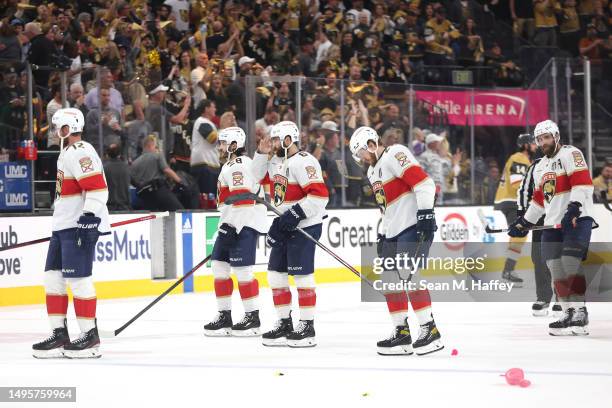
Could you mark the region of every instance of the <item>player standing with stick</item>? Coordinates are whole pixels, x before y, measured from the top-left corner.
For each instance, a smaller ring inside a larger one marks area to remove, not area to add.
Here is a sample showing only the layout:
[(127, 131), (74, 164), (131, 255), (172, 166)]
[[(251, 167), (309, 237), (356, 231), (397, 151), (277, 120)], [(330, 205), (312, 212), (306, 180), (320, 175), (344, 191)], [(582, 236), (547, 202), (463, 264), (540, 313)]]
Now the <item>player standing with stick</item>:
[[(61, 147), (57, 165), (56, 195), (52, 220), (52, 234), (46, 259), (44, 284), (46, 295), (46, 304), (52, 331), (52, 335), (44, 341), (33, 345), (33, 355), (37, 358), (100, 358), (99, 346), (100, 342), (96, 322), (96, 295), (92, 275), (92, 270), (96, 243), (99, 235), (108, 233), (110, 229), (107, 205), (108, 191), (102, 163), (97, 153), (90, 143), (80, 140), (85, 118), (79, 109), (68, 108), (58, 110), (53, 116), (52, 122), (61, 140)], [(71, 287), (74, 298), (74, 309), (81, 332), (81, 336), (71, 342), (68, 334), (66, 317), (68, 306), (67, 285)]]

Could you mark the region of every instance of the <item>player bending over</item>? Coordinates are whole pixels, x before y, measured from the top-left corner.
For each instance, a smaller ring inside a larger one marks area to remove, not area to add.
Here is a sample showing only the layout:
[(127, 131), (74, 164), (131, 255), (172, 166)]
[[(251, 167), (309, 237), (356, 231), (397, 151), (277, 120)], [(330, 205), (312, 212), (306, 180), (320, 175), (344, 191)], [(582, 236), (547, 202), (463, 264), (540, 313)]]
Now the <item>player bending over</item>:
[[(253, 161), (244, 155), (246, 138), (244, 131), (238, 127), (229, 127), (221, 131), (218, 137), (218, 148), (221, 160), (226, 162), (221, 169), (218, 181), (218, 205), (221, 213), (220, 224), (212, 253), (212, 270), (214, 278), (214, 288), (219, 312), (215, 319), (203, 327), (207, 336), (258, 336), (260, 332), (260, 324), (257, 300), (259, 292), (259, 285), (253, 273), (258, 236), (266, 231), (266, 207), (251, 200), (238, 201), (232, 204), (225, 204), (225, 200), (233, 195), (244, 193), (257, 193), (260, 188), (260, 180), (253, 176)], [(245, 314), (243, 319), (236, 324), (232, 324), (232, 295), (234, 286), (229, 272), (236, 274)]]
[(533, 170), (535, 189), (533, 198), (524, 216), (517, 219), (510, 227), (508, 234), (512, 237), (522, 237), (527, 235), (529, 227), (534, 225), (545, 214), (545, 225), (562, 224), (562, 228), (544, 230), (542, 237), (542, 255), (552, 275), (555, 290), (564, 312), (560, 320), (549, 323), (549, 334), (554, 335), (587, 335), (588, 315), (585, 303), (586, 282), (584, 272), (581, 268), (581, 262), (586, 259), (593, 223), (593, 187), (591, 177), (582, 152), (573, 146), (560, 144), (560, 136), (557, 124), (550, 120), (537, 123), (534, 133), (537, 143), (545, 155)]
[[(262, 178), (268, 173), (272, 186), (273, 203), (283, 215), (275, 218), (267, 236), (267, 242), (272, 248), (269, 259), (268, 270), (268, 281), (272, 290), (273, 300), (279, 319), (273, 330), (263, 334), (263, 345), (270, 346), (311, 347), (316, 345), (314, 323), (314, 310), (316, 302), (314, 271), (315, 244), (294, 229), (299, 226), (316, 239), (320, 238), (322, 231), (322, 221), (328, 199), (328, 193), (323, 180), (320, 164), (312, 155), (298, 150), (299, 131), (294, 122), (284, 121), (274, 126), (271, 131), (271, 136), (262, 139), (253, 160), (259, 167), (258, 177)], [(291, 292), (289, 286), (288, 275), (293, 275), (298, 294), (298, 301), (300, 312), (300, 322), (294, 330), (291, 315)]]
[[(428, 177), (407, 147), (397, 144), (385, 148), (379, 141), (379, 137), (375, 130), (369, 127), (361, 127), (354, 132), (350, 141), (350, 148), (356, 162), (365, 162), (369, 167), (367, 173), (374, 195), (382, 213), (382, 233), (378, 237), (377, 253), (379, 257), (394, 257), (399, 253), (408, 253), (426, 257), (437, 228), (434, 215), (435, 185), (432, 179)], [(395, 329), (391, 337), (377, 343), (378, 353), (383, 355), (412, 354), (414, 349), (419, 356), (443, 349), (441, 337), (433, 319), (429, 290), (415, 290), (408, 294), (404, 291), (396, 292), (386, 292), (385, 296)], [(412, 344), (408, 320), (408, 300), (409, 298), (420, 324), (420, 333), (418, 339)]]
[[(99, 349), (100, 342), (96, 322), (96, 295), (92, 275), (92, 269), (96, 243), (100, 234), (109, 233), (110, 229), (107, 205), (108, 191), (102, 163), (97, 153), (90, 143), (80, 140), (85, 118), (79, 109), (67, 108), (58, 110), (53, 116), (52, 123), (62, 141), (57, 166), (56, 194), (52, 219), (52, 234), (46, 259), (44, 284), (46, 295), (46, 303), (52, 334), (48, 339), (33, 345), (33, 355), (37, 358), (97, 358), (101, 356)], [(70, 342), (66, 317), (68, 306), (67, 285), (72, 289), (75, 313), (82, 334), (77, 339)]]

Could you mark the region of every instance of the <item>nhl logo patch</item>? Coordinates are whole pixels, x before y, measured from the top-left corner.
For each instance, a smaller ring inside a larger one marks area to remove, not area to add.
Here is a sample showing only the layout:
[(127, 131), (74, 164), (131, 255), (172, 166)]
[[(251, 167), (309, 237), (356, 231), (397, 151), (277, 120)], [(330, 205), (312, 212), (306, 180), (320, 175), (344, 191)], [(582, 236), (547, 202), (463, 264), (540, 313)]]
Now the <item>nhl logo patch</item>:
[(375, 200), (377, 204), (383, 213), (385, 211), (387, 202), (386, 199), (386, 195), (383, 187), (383, 183), (379, 181), (378, 181), (374, 183), (373, 182), (372, 189), (374, 194)]
[(309, 179), (316, 179), (317, 177), (317, 173), (315, 167), (311, 166), (306, 166), (305, 168), (307, 175)]
[(84, 157), (79, 160), (79, 164), (83, 173), (85, 173), (90, 172), (94, 170), (93, 165), (92, 159), (88, 157)]
[(574, 162), (575, 167), (585, 167), (585, 163), (583, 155), (580, 153), (582, 152), (574, 151), (572, 154)]
[(285, 177), (277, 174), (273, 177), (274, 199), (274, 205), (279, 206), (285, 201), (285, 197), (288, 185), (288, 179)]
[(405, 153), (401, 152), (398, 152), (395, 156), (395, 157), (398, 161), (401, 167), (405, 166), (405, 165), (408, 161), (408, 159)]
[(240, 172), (233, 172), (232, 174), (232, 178), (233, 186), (242, 186), (244, 181), (244, 177), (242, 173)]
[(544, 198), (548, 204), (550, 203), (554, 197), (556, 190), (556, 173), (552, 172), (548, 172), (543, 175), (542, 182), (542, 190)]

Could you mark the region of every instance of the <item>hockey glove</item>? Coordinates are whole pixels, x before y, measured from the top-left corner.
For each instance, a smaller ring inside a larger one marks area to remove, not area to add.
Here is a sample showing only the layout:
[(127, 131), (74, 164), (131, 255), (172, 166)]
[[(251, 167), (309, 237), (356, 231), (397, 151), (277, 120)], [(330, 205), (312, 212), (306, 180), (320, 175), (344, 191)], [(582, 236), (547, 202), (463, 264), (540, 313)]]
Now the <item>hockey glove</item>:
[(301, 220), (305, 219), (306, 215), (299, 204), (296, 204), (293, 206), (279, 217), (279, 226), (280, 230), (286, 232), (295, 230)]
[(92, 213), (88, 212), (82, 215), (77, 221), (76, 240), (76, 246), (80, 248), (83, 247), (88, 247), (96, 243), (100, 234), (98, 230), (99, 224), (101, 223), (101, 219)]
[(377, 235), (376, 252), (378, 257), (381, 258), (383, 257), (383, 250), (385, 241), (385, 237), (383, 234), (379, 234)]
[(517, 209), (517, 218), (521, 217), (525, 217), (524, 216), (526, 212), (526, 210), (524, 209)]
[(426, 210), (417, 210), (417, 222), (416, 226), (417, 240), (421, 242), (433, 242), (434, 234), (437, 229), (435, 218), (434, 209), (428, 209)]
[(285, 243), (286, 235), (279, 229), (279, 222), (280, 218), (278, 217), (274, 219), (274, 220), (266, 236), (266, 241), (270, 247), (275, 248), (281, 248)]
[(569, 203), (565, 214), (561, 222), (563, 231), (575, 227), (576, 220), (580, 215), (581, 211), (580, 209), (582, 205), (578, 202), (573, 201)]
[(533, 224), (529, 222), (523, 217), (518, 217), (514, 222), (509, 225), (508, 230), (508, 234), (510, 237), (521, 238), (527, 236), (529, 232), (529, 228), (533, 226)]
[(233, 247), (238, 240), (238, 236), (236, 228), (226, 223), (220, 225), (218, 232), (218, 238), (222, 246), (227, 247)]

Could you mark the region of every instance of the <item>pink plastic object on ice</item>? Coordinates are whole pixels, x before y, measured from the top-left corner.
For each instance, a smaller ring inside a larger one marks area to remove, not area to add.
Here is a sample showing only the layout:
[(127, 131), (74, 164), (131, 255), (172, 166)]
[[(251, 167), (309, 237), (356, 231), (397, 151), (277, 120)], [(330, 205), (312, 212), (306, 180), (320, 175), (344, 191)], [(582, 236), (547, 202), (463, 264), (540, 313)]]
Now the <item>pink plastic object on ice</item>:
[(452, 356), (456, 356), (458, 355), (458, 351), (457, 349), (453, 349), (451, 353)]
[(505, 378), (508, 384), (511, 385), (519, 385), (524, 379), (524, 373), (522, 369), (518, 368), (512, 368), (508, 370), (507, 370), (505, 374)]
[(530, 386), (531, 384), (532, 383), (528, 380), (524, 379), (519, 383), (520, 387), (525, 388)]

